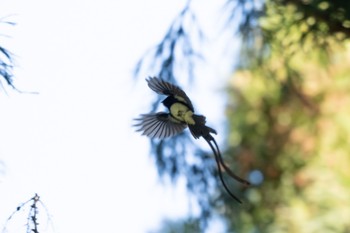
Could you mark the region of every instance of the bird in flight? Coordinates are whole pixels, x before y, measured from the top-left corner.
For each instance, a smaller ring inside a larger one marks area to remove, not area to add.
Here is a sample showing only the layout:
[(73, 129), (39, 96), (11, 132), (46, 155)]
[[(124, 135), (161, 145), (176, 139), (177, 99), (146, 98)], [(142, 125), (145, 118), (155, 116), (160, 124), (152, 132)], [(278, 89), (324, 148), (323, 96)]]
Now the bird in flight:
[(242, 203), (230, 190), (224, 181), (221, 168), (228, 173), (227, 174), (239, 182), (245, 185), (250, 185), (250, 183), (244, 179), (236, 175), (224, 162), (217, 144), (214, 138), (211, 134), (218, 134), (213, 128), (206, 126), (206, 116), (194, 114), (194, 108), (189, 98), (183, 90), (177, 86), (156, 77), (151, 77), (145, 81), (147, 81), (149, 88), (159, 94), (167, 96), (162, 102), (169, 112), (162, 112), (145, 114), (141, 114), (139, 118), (135, 119), (138, 122), (134, 126), (138, 127), (138, 131), (142, 132), (142, 134), (152, 138), (156, 138), (163, 139), (174, 136), (182, 132), (186, 128), (188, 127), (192, 135), (196, 139), (202, 137), (207, 141), (214, 154), (218, 169), (220, 179), (224, 187), (231, 197), (240, 203)]

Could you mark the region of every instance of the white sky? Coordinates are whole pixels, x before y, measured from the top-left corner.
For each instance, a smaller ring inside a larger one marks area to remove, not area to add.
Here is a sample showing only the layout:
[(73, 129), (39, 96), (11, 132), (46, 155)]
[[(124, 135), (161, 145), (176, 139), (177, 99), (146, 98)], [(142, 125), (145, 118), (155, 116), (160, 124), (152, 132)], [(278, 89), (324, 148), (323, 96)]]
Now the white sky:
[[(137, 83), (133, 82), (132, 72), (135, 64), (145, 51), (160, 41), (171, 22), (187, 1), (135, 0), (125, 1), (99, 0), (24, 1), (14, 0), (0, 0), (0, 17), (13, 15), (6, 19), (16, 22), (17, 26), (0, 25), (0, 32), (12, 38), (0, 37), (0, 44), (16, 54), (15, 86), (24, 91), (38, 91), (39, 95), (21, 94), (8, 90), (6, 94), (0, 91), (0, 159), (5, 165), (5, 173), (0, 176), (0, 227), (20, 203), (38, 193), (51, 214), (57, 233), (96, 232), (143, 232), (157, 227), (163, 217), (179, 217), (188, 213), (188, 202), (184, 188), (170, 189), (159, 185), (155, 166), (149, 154), (148, 139), (134, 132), (131, 120), (141, 113), (146, 113), (155, 95), (141, 78)], [(220, 91), (226, 85), (223, 81), (229, 74), (226, 62), (217, 59), (225, 45), (218, 44), (209, 50), (211, 56), (197, 72), (200, 78), (193, 87), (183, 87), (188, 92), (199, 112), (207, 115), (209, 123), (220, 132), (224, 105)], [(195, 1), (196, 8), (204, 20), (202, 24), (210, 24), (208, 31), (212, 32), (219, 20), (220, 9), (225, 1)], [(23, 223), (13, 218), (10, 225)]]

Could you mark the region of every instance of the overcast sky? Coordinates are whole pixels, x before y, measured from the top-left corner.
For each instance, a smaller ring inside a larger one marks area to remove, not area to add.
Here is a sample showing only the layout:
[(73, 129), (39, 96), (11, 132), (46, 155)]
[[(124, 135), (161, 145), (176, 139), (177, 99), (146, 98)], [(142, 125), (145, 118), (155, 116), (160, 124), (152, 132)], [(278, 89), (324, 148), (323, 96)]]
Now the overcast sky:
[[(125, 1), (99, 0), (24, 1), (14, 0), (0, 0), (0, 17), (18, 23), (14, 27), (4, 24), (0, 25), (0, 32), (10, 37), (0, 36), (0, 44), (15, 54), (15, 86), (22, 91), (35, 91), (40, 94), (20, 94), (10, 89), (0, 92), (0, 171), (0, 220), (1, 226), (18, 205), (38, 193), (49, 211), (56, 231), (60, 233), (93, 232), (142, 232), (156, 228), (164, 217), (179, 217), (196, 210), (190, 210), (183, 183), (176, 190), (159, 185), (155, 166), (149, 154), (148, 139), (134, 132), (132, 119), (141, 113), (147, 113), (155, 94), (147, 86), (143, 76), (136, 83), (131, 73), (137, 61), (146, 51), (160, 41), (171, 22), (184, 6), (186, 1), (137, 0)], [(227, 63), (218, 59), (224, 45), (217, 44), (205, 51), (212, 56), (196, 70), (200, 78), (192, 87), (184, 86), (198, 111), (206, 115), (211, 126), (222, 131), (224, 104), (221, 92), (229, 75)], [(220, 19), (220, 9), (224, 1), (196, 0), (194, 6), (210, 35)], [(22, 220), (15, 218), (9, 222), (9, 228), (23, 227)], [(41, 211), (41, 219), (45, 219), (45, 211)], [(18, 213), (27, 215), (28, 211), (23, 210)], [(207, 145), (198, 142), (202, 147)]]

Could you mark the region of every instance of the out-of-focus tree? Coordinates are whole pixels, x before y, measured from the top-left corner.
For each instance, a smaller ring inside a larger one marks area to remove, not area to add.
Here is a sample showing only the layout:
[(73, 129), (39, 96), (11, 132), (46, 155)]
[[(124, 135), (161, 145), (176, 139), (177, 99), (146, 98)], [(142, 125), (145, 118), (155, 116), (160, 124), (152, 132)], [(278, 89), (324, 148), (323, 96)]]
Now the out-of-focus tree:
[[(253, 61), (237, 70), (230, 84), (231, 104), (227, 110), (231, 129), (228, 139), (229, 149), (226, 154), (238, 155), (241, 168), (249, 171), (256, 170), (251, 176), (257, 185), (247, 190), (246, 195), (248, 202), (247, 208), (232, 209), (228, 208), (226, 212), (230, 229), (239, 232), (348, 232), (350, 228), (350, 211), (347, 207), (350, 203), (350, 155), (350, 122), (344, 119), (349, 119), (350, 113), (348, 106), (350, 102), (350, 46), (347, 24), (336, 21), (317, 20), (321, 11), (330, 9), (335, 11), (328, 18), (336, 19), (339, 8), (328, 2), (319, 2), (316, 8), (306, 3), (304, 8), (293, 1), (283, 6), (280, 2), (268, 1), (266, 5), (266, 14), (258, 20), (262, 33), (261, 44), (250, 49), (264, 48), (265, 52), (257, 62)], [(344, 17), (350, 14), (350, 6), (345, 9), (341, 7)], [(306, 11), (311, 8), (316, 12)]]
[[(13, 82), (13, 76), (12, 72), (13, 68), (13, 57), (10, 51), (0, 45), (0, 87), (4, 88), (2, 80), (6, 82), (5, 83), (13, 88), (15, 88)], [(0, 19), (0, 23), (5, 24), (13, 25), (13, 23), (8, 21), (4, 21), (3, 19)]]
[[(231, 227), (239, 232), (249, 232), (255, 229), (259, 232), (326, 232), (345, 232), (350, 229), (350, 209), (348, 208), (350, 191), (350, 147), (348, 143), (350, 138), (350, 125), (349, 118), (350, 90), (350, 48), (348, 43), (344, 48), (334, 44), (326, 62), (316, 50), (308, 54), (297, 52), (287, 62), (281, 53), (272, 54), (269, 58), (263, 60), (263, 66), (251, 70), (243, 69), (237, 72), (231, 83), (231, 104), (227, 109), (231, 128), (228, 140), (230, 148), (227, 152), (228, 157), (238, 155), (241, 169), (250, 170), (257, 169), (252, 175), (252, 181), (256, 180), (257, 185), (246, 190), (247, 208), (240, 208), (233, 210), (227, 207), (226, 212), (231, 220)], [(259, 173), (264, 177), (260, 184)]]
[[(185, 158), (193, 151), (186, 142), (175, 147), (186, 135), (181, 135), (174, 140), (152, 142), (161, 174), (168, 174), (174, 178), (183, 173), (187, 178), (187, 182), (192, 185), (189, 191), (201, 198), (202, 215), (192, 218), (190, 224), (202, 223), (204, 230), (208, 219), (215, 214), (221, 214), (226, 221), (229, 232), (350, 232), (350, 172), (350, 120), (350, 43), (350, 1), (319, 1), (269, 0), (262, 2), (250, 0), (229, 0), (226, 7), (232, 15), (226, 29), (234, 31), (237, 27), (242, 40), (242, 47), (239, 64), (228, 86), (230, 97), (227, 109), (227, 123), (230, 129), (227, 139), (225, 158), (235, 171), (241, 174), (247, 174), (254, 185), (247, 189), (241, 189), (245, 194), (244, 206), (236, 206), (221, 189), (204, 194), (193, 187), (211, 187), (203, 180), (215, 180), (215, 169), (212, 164), (199, 163), (196, 174), (200, 174), (200, 179), (188, 175), (193, 166)], [(177, 80), (177, 69), (173, 69), (179, 58), (178, 53), (163, 49), (167, 56), (156, 54), (160, 78), (164, 68), (171, 67), (170, 72), (163, 78), (173, 81)], [(181, 44), (176, 35), (168, 45), (180, 46), (173, 51), (179, 51), (192, 43)], [(177, 31), (180, 37), (185, 35), (188, 41), (192, 41), (190, 31), (183, 30), (187, 24)], [(193, 58), (192, 54), (200, 54), (194, 48), (190, 54), (183, 56), (184, 60)], [(210, 165), (212, 172), (204, 173)], [(171, 164), (170, 168), (159, 164)], [(174, 23), (170, 30), (174, 29)]]

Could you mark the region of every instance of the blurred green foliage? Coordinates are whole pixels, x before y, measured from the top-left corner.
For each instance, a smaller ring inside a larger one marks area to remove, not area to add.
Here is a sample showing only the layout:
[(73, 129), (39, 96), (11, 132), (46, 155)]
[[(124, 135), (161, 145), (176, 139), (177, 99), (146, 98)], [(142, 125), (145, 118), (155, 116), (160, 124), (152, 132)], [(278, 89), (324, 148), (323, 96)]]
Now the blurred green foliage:
[[(262, 182), (246, 190), (246, 205), (242, 208), (226, 208), (225, 213), (230, 232), (293, 232), (297, 233), (328, 232), (350, 232), (350, 74), (350, 45), (347, 22), (350, 11), (349, 3), (337, 1), (306, 1), (298, 3), (294, 1), (266, 1), (266, 15), (258, 19), (262, 38), (256, 38), (255, 47), (247, 48), (243, 53), (250, 54), (255, 50), (263, 50), (259, 57), (250, 57), (249, 63), (242, 64), (241, 68), (237, 70), (229, 85), (230, 101), (227, 111), (230, 128), (227, 156), (238, 157), (239, 167), (244, 174), (256, 169), (262, 173), (264, 178)], [(321, 11), (335, 10), (328, 17), (334, 21), (320, 20), (317, 16)], [(335, 4), (344, 5), (342, 17), (337, 16), (339, 9)], [(336, 30), (341, 21), (344, 28)]]

